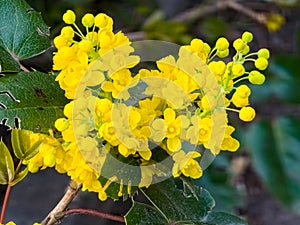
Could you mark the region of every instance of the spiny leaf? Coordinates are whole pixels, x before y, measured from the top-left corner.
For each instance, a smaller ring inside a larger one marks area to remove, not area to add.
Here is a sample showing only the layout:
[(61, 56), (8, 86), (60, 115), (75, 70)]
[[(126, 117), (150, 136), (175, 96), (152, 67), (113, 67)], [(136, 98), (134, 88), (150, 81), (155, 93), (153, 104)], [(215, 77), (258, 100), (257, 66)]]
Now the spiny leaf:
[(51, 45), (49, 37), (49, 28), (44, 22), (40, 14), (32, 9), (24, 0), (0, 0), (0, 46), (8, 52), (16, 59), (20, 60), (32, 57), (41, 53), (47, 49)]
[(48, 133), (48, 130), (54, 128), (54, 123), (57, 118), (64, 117), (63, 112), (63, 108), (68, 102), (58, 84), (55, 80), (55, 76), (37, 72), (29, 72), (31, 73), (20, 72), (19, 74), (15, 74), (3, 77), (0, 80), (0, 90), (4, 91), (8, 91), (17, 99), (21, 101), (19, 103), (14, 101), (6, 95), (0, 95), (0, 102), (6, 105), (7, 109), (0, 109), (0, 118), (9, 118), (8, 122), (12, 127), (15, 116), (21, 119), (21, 127), (24, 129), (30, 130), (35, 132)]

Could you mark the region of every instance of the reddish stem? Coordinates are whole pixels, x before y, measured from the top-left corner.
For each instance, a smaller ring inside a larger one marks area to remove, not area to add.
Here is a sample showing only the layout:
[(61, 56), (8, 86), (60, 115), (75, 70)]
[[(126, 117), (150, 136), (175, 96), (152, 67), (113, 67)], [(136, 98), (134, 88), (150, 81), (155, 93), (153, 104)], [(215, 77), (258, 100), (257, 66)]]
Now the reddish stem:
[(125, 221), (123, 217), (121, 216), (111, 214), (103, 212), (97, 210), (89, 209), (79, 208), (75, 208), (77, 209), (69, 209), (64, 212), (65, 216), (77, 214), (84, 214), (94, 216), (101, 218), (102, 218), (119, 222), (124, 223)]
[(2, 224), (4, 220), (6, 210), (9, 197), (11, 189), (11, 187), (10, 183), (8, 183), (5, 195), (4, 201), (2, 207), (1, 215), (0, 220), (0, 224)]
[[(7, 186), (5, 196), (2, 207), (1, 215), (0, 220), (0, 224), (2, 224), (4, 220), (6, 210), (10, 194), (11, 188), (12, 187), (10, 183), (12, 181), (9, 181)], [(16, 169), (15, 170), (15, 174), (17, 174), (19, 170), (20, 169), (22, 164), (22, 160), (20, 160), (18, 164)]]

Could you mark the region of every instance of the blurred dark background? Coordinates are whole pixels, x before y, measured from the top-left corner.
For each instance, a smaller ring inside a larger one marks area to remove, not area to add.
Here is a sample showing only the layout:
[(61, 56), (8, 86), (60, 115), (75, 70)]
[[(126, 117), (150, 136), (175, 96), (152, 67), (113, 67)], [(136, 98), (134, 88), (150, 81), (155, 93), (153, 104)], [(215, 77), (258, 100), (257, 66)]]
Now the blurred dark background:
[[(150, 39), (164, 40), (183, 45), (189, 43), (192, 38), (200, 38), (212, 45), (218, 37), (225, 36), (231, 41), (239, 37), (246, 30), (253, 33), (254, 39), (250, 46), (253, 51), (263, 47), (270, 49), (271, 53), (270, 67), (265, 71), (266, 81), (263, 85), (253, 87), (250, 102), (257, 111), (257, 118), (252, 122), (247, 124), (239, 121), (235, 114), (230, 114), (231, 123), (236, 127), (235, 137), (241, 141), (241, 147), (237, 153), (222, 152), (199, 180), (199, 184), (207, 188), (216, 200), (218, 210), (236, 213), (246, 219), (250, 225), (300, 225), (300, 66), (300, 11), (299, 0), (255, 0), (251, 1), (211, 0), (158, 0), (154, 1), (138, 0), (117, 0), (113, 1), (79, 0), (26, 0), (34, 9), (41, 12), (45, 21), (51, 28), (51, 38), (56, 37), (64, 25), (61, 18), (63, 13), (68, 9), (74, 10), (79, 17), (89, 12), (95, 14), (102, 12), (111, 16), (114, 20), (115, 30), (121, 30), (133, 40)], [(8, 209), (7, 219), (12, 219), (18, 224), (29, 224), (33, 221), (40, 221), (50, 210), (60, 198), (68, 183), (68, 177), (57, 173), (50, 169), (36, 174), (32, 174), (13, 189)], [(70, 207), (87, 207), (124, 215), (131, 205), (129, 201), (124, 203), (120, 201), (116, 204), (111, 201), (101, 203), (94, 194), (83, 192), (76, 198)], [(53, 48), (41, 55), (23, 62), (28, 67), (47, 72), (51, 70), (51, 60)], [(86, 216), (75, 215), (65, 219), (62, 225), (115, 224), (120, 224)]]

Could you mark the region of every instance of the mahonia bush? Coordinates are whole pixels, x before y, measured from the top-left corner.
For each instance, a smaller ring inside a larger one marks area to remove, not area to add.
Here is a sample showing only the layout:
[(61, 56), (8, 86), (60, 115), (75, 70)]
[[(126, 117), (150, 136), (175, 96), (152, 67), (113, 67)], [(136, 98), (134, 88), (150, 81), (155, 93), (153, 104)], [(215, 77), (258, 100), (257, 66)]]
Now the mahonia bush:
[[(135, 185), (131, 179), (124, 179), (116, 172), (105, 179), (101, 179), (104, 166), (108, 161), (110, 155), (125, 163), (130, 161), (132, 165), (139, 166), (141, 174), (137, 186), (146, 188), (158, 177), (167, 176), (165, 171), (154, 164), (168, 157), (171, 161), (171, 175), (177, 177), (181, 175), (193, 178), (200, 178), (203, 172), (199, 162), (205, 149), (209, 149), (214, 156), (222, 150), (235, 152), (239, 147), (239, 142), (231, 136), (235, 128), (228, 124), (227, 111), (236, 111), (242, 121), (252, 121), (255, 117), (255, 111), (249, 104), (250, 88), (244, 81), (259, 85), (264, 83), (265, 77), (261, 71), (267, 69), (270, 52), (264, 48), (256, 52), (250, 52), (249, 44), (253, 38), (251, 32), (244, 32), (241, 38), (236, 39), (232, 45), (235, 51), (229, 63), (225, 60), (230, 54), (231, 45), (225, 37), (219, 38), (213, 47), (199, 39), (193, 39), (190, 44), (179, 48), (178, 57), (168, 56), (155, 62), (158, 69), (141, 69), (137, 72), (130, 71), (141, 59), (136, 55), (130, 41), (121, 31), (113, 33), (113, 19), (102, 13), (95, 16), (88, 13), (82, 17), (81, 22), (86, 31), (81, 31), (76, 24), (76, 14), (68, 9), (62, 20), (68, 25), (62, 28), (60, 35), (53, 40), (57, 50), (53, 58), (53, 69), (59, 72), (56, 79), (70, 101), (64, 108), (65, 118), (57, 119), (55, 126), (62, 135), (62, 139), (48, 138), (36, 156), (26, 162), (30, 171), (34, 172), (47, 167), (54, 167), (59, 173), (66, 173), (75, 181), (83, 185), (83, 190), (97, 192), (100, 200), (106, 200), (108, 187), (114, 183), (119, 185), (118, 196), (132, 193), (130, 185)], [(143, 87), (142, 98), (136, 99), (134, 104), (130, 104), (134, 97), (131, 91)], [(248, 72), (244, 66), (246, 62), (252, 62), (255, 69)], [(205, 74), (213, 74), (210, 78)]]

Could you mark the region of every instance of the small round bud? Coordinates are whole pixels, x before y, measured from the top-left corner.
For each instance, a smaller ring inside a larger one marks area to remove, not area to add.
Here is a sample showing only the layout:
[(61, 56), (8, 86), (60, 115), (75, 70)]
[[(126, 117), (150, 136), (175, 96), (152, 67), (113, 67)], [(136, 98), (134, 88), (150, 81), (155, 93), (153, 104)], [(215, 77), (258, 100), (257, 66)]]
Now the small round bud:
[(240, 38), (236, 39), (233, 43), (233, 47), (237, 50), (235, 51), (242, 51), (244, 48), (246, 43)]
[(253, 40), (253, 36), (252, 33), (251, 33), (247, 31), (245, 32), (244, 32), (242, 36), (242, 40), (247, 43), (251, 42)]
[(244, 84), (242, 85), (241, 85), (238, 87), (237, 88), (235, 94), (239, 96), (241, 98), (246, 98), (250, 96), (251, 92), (250, 88), (248, 86)]
[(222, 51), (217, 51), (217, 56), (221, 58), (224, 58), (228, 56), (229, 54), (229, 49), (226, 49)]
[(223, 37), (222, 37), (218, 39), (216, 43), (216, 49), (219, 51), (223, 51), (227, 49), (228, 49), (229, 45), (229, 43), (227, 39)]
[(244, 121), (247, 122), (251, 121), (255, 118), (256, 114), (254, 109), (252, 107), (248, 106), (241, 108), (241, 110), (239, 112), (239, 118)]
[(224, 62), (222, 61), (213, 61), (208, 64), (210, 65), (208, 65), (211, 70), (214, 74), (218, 76), (222, 76), (224, 73), (226, 69), (226, 66)]
[(60, 118), (56, 120), (55, 123), (55, 127), (58, 131), (62, 131), (66, 130), (69, 126), (69, 123), (67, 119), (63, 118)]
[(259, 85), (263, 84), (265, 80), (265, 76), (261, 73), (258, 71), (254, 70), (250, 72), (248, 78), (250, 82), (250, 83)]
[(71, 10), (67, 10), (66, 13), (63, 14), (63, 21), (67, 24), (74, 24), (76, 19), (76, 17), (75, 13)]
[(94, 24), (94, 16), (92, 14), (88, 13), (86, 14), (82, 17), (82, 21), (81, 21), (84, 27), (88, 27), (89, 28), (93, 26)]
[(247, 55), (250, 51), (250, 48), (246, 43), (245, 46), (241, 51), (241, 52), (243, 55)]
[(254, 65), (255, 63), (255, 67), (260, 70), (265, 70), (267, 68), (268, 64), (268, 60), (266, 58), (260, 57), (256, 59)]
[(69, 46), (68, 41), (69, 43), (68, 38), (67, 40), (64, 36), (60, 35), (56, 37), (55, 37), (53, 41), (54, 41), (54, 44), (57, 49), (59, 49), (65, 46)]
[(263, 48), (259, 50), (257, 54), (258, 56), (259, 57), (263, 57), (261, 58), (269, 59), (270, 55), (270, 53), (268, 49), (264, 48)]
[(62, 28), (61, 33), (62, 36), (67, 39), (72, 39), (74, 36), (74, 31), (72, 27), (70, 26), (66, 26)]
[(99, 28), (103, 28), (108, 26), (112, 26), (113, 22), (111, 18), (105, 14), (104, 13), (100, 13), (95, 16), (94, 21), (95, 26)]
[(238, 77), (244, 74), (245, 73), (245, 69), (243, 65), (241, 64), (234, 64), (232, 67), (232, 72), (235, 77)]

